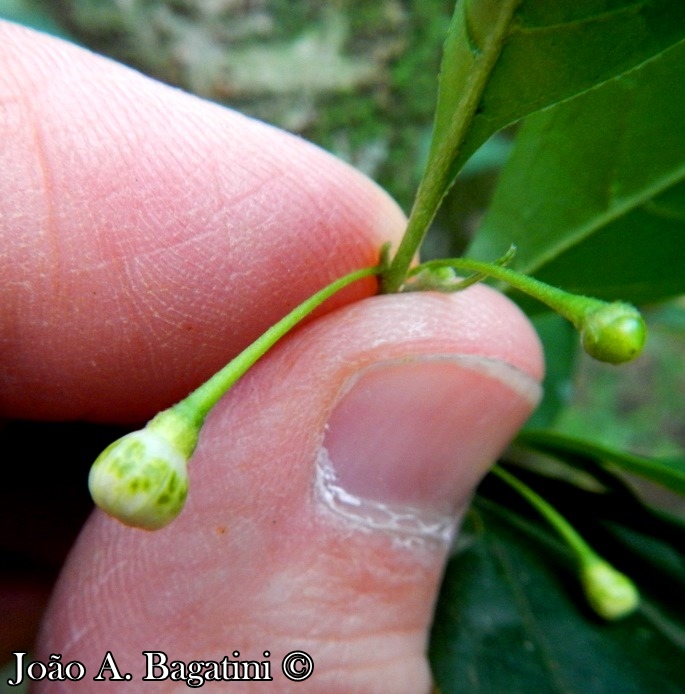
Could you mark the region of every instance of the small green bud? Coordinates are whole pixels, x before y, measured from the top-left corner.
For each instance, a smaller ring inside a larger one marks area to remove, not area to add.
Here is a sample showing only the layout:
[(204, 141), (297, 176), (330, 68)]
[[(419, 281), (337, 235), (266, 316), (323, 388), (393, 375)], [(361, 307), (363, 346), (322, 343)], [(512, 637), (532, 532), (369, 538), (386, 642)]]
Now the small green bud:
[(457, 277), (455, 270), (450, 267), (444, 266), (442, 267), (427, 267), (414, 274), (408, 282), (403, 286), (402, 291), (432, 291), (451, 292), (460, 286), (460, 281)]
[(639, 592), (633, 582), (625, 575), (600, 558), (595, 558), (584, 563), (581, 569), (580, 577), (588, 601), (595, 612), (606, 620), (615, 620), (627, 616), (638, 608), (640, 600)]
[(89, 477), (89, 488), (95, 503), (104, 511), (127, 525), (149, 530), (159, 529), (171, 522), (182, 510), (188, 491), (187, 458), (175, 443), (163, 432), (149, 426), (125, 436), (112, 443), (101, 453), (92, 466)]
[(585, 316), (581, 326), (581, 339), (583, 347), (588, 354), (598, 360), (614, 364), (618, 364), (629, 361), (637, 357), (643, 349), (646, 339), (646, 326), (640, 313), (632, 305), (621, 302), (614, 302), (602, 306)]

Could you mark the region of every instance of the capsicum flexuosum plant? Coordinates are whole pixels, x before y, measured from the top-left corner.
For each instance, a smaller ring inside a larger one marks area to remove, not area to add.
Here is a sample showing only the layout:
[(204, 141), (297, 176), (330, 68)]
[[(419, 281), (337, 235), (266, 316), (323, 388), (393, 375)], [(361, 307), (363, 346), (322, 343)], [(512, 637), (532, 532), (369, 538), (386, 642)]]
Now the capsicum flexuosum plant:
[[(379, 252), (379, 263), (376, 267), (363, 268), (338, 279), (295, 308), (200, 387), (183, 400), (156, 415), (143, 429), (129, 434), (109, 445), (94, 463), (89, 476), (89, 488), (98, 507), (125, 524), (147, 530), (157, 530), (171, 523), (181, 513), (188, 491), (187, 465), (197, 444), (204, 419), (215, 404), (248, 369), (302, 319), (337, 291), (362, 278), (377, 276), (380, 293), (412, 291), (458, 292), (488, 277), (504, 282), (542, 302), (571, 322), (579, 332), (584, 349), (594, 358), (616, 364), (631, 360), (641, 352), (647, 334), (642, 316), (633, 306), (619, 301), (609, 302), (568, 293), (506, 267), (515, 253), (513, 248), (491, 263), (462, 258), (434, 260), (411, 266), (441, 202), (468, 156), (461, 151), (490, 75), (505, 44), (518, 0), (495, 2), (470, 3), (481, 7), (480, 32), (468, 25), (468, 3), (457, 3), (444, 51), (433, 137), (426, 168), (417, 192), (404, 236), (398, 248), (383, 247)], [(593, 553), (557, 512), (506, 471), (499, 476), (529, 499), (557, 530), (580, 560), (580, 577), (591, 605), (605, 618), (612, 619), (628, 613), (637, 605), (638, 595), (630, 581)]]

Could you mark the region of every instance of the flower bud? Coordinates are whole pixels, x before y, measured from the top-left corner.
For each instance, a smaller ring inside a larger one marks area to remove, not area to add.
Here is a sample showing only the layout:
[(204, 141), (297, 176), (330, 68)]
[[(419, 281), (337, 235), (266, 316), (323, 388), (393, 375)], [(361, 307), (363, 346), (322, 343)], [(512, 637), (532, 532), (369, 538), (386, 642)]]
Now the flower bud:
[(588, 601), (596, 613), (607, 620), (615, 620), (626, 616), (633, 612), (639, 606), (640, 598), (639, 593), (633, 582), (626, 576), (617, 570), (604, 560), (598, 558), (587, 562), (582, 566), (580, 578)]
[(461, 288), (461, 283), (452, 267), (428, 267), (416, 273), (403, 287), (402, 291), (434, 291), (451, 292)]
[(640, 354), (646, 341), (646, 326), (640, 313), (630, 304), (619, 302), (604, 305), (588, 314), (584, 319), (581, 328), (581, 339), (583, 347), (588, 354), (598, 360), (614, 364), (618, 364), (632, 360)]
[(160, 431), (147, 427), (124, 436), (112, 443), (98, 456), (91, 469), (89, 477), (89, 488), (95, 503), (103, 510), (127, 525), (149, 530), (159, 529), (172, 521), (182, 510), (188, 490), (187, 459), (181, 450)]

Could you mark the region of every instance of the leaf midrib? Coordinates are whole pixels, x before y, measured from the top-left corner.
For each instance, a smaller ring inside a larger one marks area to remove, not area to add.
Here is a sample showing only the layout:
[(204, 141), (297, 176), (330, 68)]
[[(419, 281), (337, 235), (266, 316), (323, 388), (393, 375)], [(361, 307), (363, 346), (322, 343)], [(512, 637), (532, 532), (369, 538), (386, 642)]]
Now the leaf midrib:
[(593, 216), (590, 222), (580, 227), (575, 233), (567, 234), (545, 252), (536, 256), (535, 260), (518, 268), (521, 272), (532, 273), (538, 268), (547, 264), (572, 247), (611, 223), (647, 204), (651, 200), (675, 185), (685, 180), (685, 162), (668, 175), (659, 177), (653, 184), (642, 189), (639, 194), (635, 194), (618, 200), (614, 198), (609, 208), (605, 212)]
[(549, 31), (557, 31), (561, 29), (573, 28), (590, 23), (599, 22), (615, 19), (617, 16), (624, 15), (634, 14), (649, 4), (648, 0), (639, 0), (638, 2), (619, 8), (598, 13), (573, 20), (558, 23), (535, 26), (530, 26), (519, 24), (516, 25), (517, 33), (526, 34), (531, 34)]

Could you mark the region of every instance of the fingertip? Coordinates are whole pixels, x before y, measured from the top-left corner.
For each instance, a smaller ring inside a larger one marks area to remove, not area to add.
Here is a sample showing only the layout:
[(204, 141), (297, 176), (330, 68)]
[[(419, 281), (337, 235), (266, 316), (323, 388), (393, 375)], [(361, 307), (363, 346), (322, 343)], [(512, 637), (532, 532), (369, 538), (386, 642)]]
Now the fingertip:
[[(5, 164), (0, 175), (0, 213), (5, 221), (0, 268), (4, 281), (2, 320), (4, 383), (0, 409), (14, 416), (138, 422), (185, 395), (293, 307), (331, 281), (352, 270), (376, 264), (381, 244), (398, 239), (405, 225), (401, 211), (381, 189), (352, 168), (301, 139), (149, 79), (132, 70), (57, 39), (5, 23), (0, 25), (0, 89), (12, 105), (4, 124), (12, 136), (3, 138)], [(327, 304), (327, 310), (375, 292), (375, 283), (366, 281), (353, 286)]]

